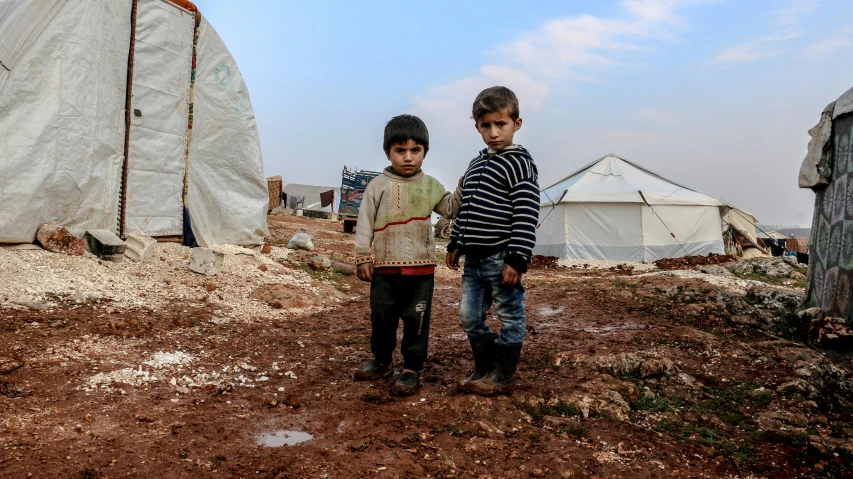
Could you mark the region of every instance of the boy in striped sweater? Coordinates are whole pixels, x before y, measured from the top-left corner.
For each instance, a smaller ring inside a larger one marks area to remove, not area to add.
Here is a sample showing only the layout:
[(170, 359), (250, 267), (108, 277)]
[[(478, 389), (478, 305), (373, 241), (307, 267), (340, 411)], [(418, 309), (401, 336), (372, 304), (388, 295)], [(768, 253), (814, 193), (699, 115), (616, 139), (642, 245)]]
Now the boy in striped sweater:
[[(465, 256), (460, 313), (461, 324), (467, 335), (473, 351), (475, 372), (457, 385), (461, 390), (487, 396), (510, 393), (526, 332), (526, 322), (522, 278), (531, 260), (539, 209), (539, 193), (537, 169), (528, 151), (513, 142), (514, 135), (522, 125), (517, 96), (506, 87), (497, 86), (482, 91), (474, 101), (472, 114), (477, 129), (487, 146), (471, 162), (460, 183), (462, 190), (461, 207), (452, 231), (446, 262), (451, 269), (458, 269), (459, 256)], [(500, 335), (494, 334), (486, 323), (486, 314), (493, 303), (501, 324)]]

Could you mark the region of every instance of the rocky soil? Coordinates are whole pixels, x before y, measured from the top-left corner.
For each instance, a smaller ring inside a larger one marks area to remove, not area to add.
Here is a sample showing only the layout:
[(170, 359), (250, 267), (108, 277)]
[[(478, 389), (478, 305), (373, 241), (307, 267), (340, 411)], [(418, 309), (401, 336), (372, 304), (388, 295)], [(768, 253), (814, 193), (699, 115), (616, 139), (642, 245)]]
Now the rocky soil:
[[(802, 268), (779, 260), (723, 261), (666, 271), (651, 266), (581, 263), (564, 266), (541, 260), (526, 277), (528, 330), (515, 394), (489, 399), (456, 393), (455, 381), (471, 372), (468, 343), (458, 326), (459, 274), (438, 268), (430, 350), (420, 394), (406, 399), (388, 395), (389, 382), (355, 382), (351, 372), (369, 359), (368, 287), (352, 275), (352, 240), (336, 222), (273, 215), (270, 219), (272, 252), (266, 253), (228, 247), (222, 275), (206, 278), (186, 270), (189, 249), (162, 244), (151, 263), (104, 263), (86, 255), (73, 257), (38, 251), (0, 251), (0, 477), (156, 477), (388, 478), (655, 477), (853, 477), (853, 364), (848, 354), (814, 349), (795, 311), (802, 299)], [(313, 252), (293, 252), (283, 247), (300, 228), (313, 235)], [(834, 334), (847, 326), (833, 323)]]

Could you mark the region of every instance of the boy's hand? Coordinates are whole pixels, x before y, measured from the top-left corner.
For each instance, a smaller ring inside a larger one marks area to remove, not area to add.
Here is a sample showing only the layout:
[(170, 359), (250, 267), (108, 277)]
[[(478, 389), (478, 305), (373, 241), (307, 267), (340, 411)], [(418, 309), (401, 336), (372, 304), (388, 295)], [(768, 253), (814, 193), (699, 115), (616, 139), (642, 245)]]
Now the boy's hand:
[(374, 265), (371, 263), (364, 263), (357, 266), (357, 277), (361, 280), (367, 282), (372, 282), (372, 277), (374, 269)]
[(519, 283), (521, 275), (518, 271), (508, 264), (505, 264), (502, 273), (502, 284), (504, 285), (513, 286)]
[(446, 258), (446, 266), (450, 269), (454, 270), (458, 270), (459, 266), (459, 251), (453, 251), (447, 253)]

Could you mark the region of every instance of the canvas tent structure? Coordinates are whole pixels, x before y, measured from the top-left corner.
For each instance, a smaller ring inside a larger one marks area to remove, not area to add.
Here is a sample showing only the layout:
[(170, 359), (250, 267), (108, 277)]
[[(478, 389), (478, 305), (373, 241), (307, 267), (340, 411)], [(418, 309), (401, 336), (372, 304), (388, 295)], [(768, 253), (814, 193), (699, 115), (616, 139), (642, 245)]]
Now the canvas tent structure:
[(739, 233), (748, 237), (751, 243), (757, 243), (756, 223), (758, 222), (757, 218), (749, 212), (741, 208), (727, 203), (725, 207), (722, 208), (721, 213), (722, 226), (725, 231), (730, 227)]
[[(298, 209), (314, 211), (320, 211), (328, 213), (336, 213), (340, 197), (340, 187), (321, 186), (290, 183), (285, 186), (283, 191), (287, 196), (287, 207), (293, 209)], [(323, 207), (323, 200), (322, 195), (331, 191), (333, 194), (331, 203)]]
[(641, 262), (650, 263), (662, 258), (723, 253), (723, 244), (721, 232), (721, 209), (728, 207), (726, 203), (676, 183), (613, 154), (608, 154), (540, 192), (540, 222), (534, 254), (566, 258)]
[(824, 108), (819, 121), (809, 132), (811, 140), (799, 174), (799, 187), (810, 188), (815, 192), (814, 214), (809, 245), (809, 269), (804, 301), (805, 307), (818, 307), (825, 316), (843, 318), (848, 321), (853, 321), (853, 147), (853, 87)]
[(184, 207), (188, 209), (195, 238), (203, 246), (219, 244), (257, 245), (264, 242), (268, 196), (256, 123), (246, 87), (235, 62), (220, 37), (192, 3), (185, 0), (38, 0), (0, 0), (0, 173), (0, 243), (31, 243), (40, 225), (56, 221), (78, 236), (91, 229), (108, 229), (122, 236), (136, 231), (161, 239), (179, 239), (184, 231)]

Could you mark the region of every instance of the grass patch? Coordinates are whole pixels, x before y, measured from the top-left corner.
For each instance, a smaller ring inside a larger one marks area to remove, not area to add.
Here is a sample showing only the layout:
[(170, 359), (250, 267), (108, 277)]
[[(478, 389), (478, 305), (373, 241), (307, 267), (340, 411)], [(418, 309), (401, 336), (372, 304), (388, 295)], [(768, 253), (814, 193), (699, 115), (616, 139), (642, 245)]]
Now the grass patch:
[(589, 433), (589, 428), (581, 424), (573, 425), (562, 425), (557, 428), (557, 434), (566, 434), (578, 437), (588, 437)]
[(714, 386), (707, 388), (711, 398), (702, 401), (689, 409), (695, 412), (714, 414), (726, 423), (739, 427), (745, 430), (751, 430), (748, 420), (741, 409), (748, 406), (754, 411), (770, 404), (774, 400), (769, 390), (756, 395), (749, 394), (760, 386), (754, 383), (736, 383), (734, 389), (727, 389)]
[(740, 279), (761, 282), (773, 285), (797, 288), (805, 288), (806, 284), (806, 280), (801, 278), (780, 277), (776, 276), (769, 276), (763, 273), (750, 273), (742, 272), (732, 269), (731, 272)]
[(568, 417), (581, 416), (581, 412), (575, 405), (561, 401), (559, 401), (553, 405), (546, 405), (532, 406), (525, 404), (520, 404), (520, 407), (531, 416), (534, 421), (541, 421), (545, 416), (560, 417)]
[(644, 396), (630, 403), (630, 408), (635, 411), (665, 412), (675, 410), (667, 399), (659, 397)]
[(537, 355), (525, 361), (525, 364), (532, 369), (541, 371), (562, 369), (563, 365), (557, 366), (555, 364), (555, 358), (558, 351), (557, 349), (552, 349), (546, 353)]
[(712, 428), (697, 425), (687, 422), (660, 421), (655, 428), (656, 431), (666, 433), (681, 441), (692, 441), (704, 443), (716, 449), (726, 456), (740, 463), (754, 463), (759, 459), (753, 438), (739, 439), (728, 437), (722, 432)]
[(681, 422), (661, 421), (656, 425), (655, 430), (659, 432), (664, 432), (681, 441), (695, 440), (697, 437), (701, 437), (703, 441), (712, 445), (716, 443), (721, 436), (720, 432), (711, 428), (700, 426), (687, 422)]
[(724, 439), (720, 445), (720, 449), (723, 454), (735, 460), (740, 463), (750, 463), (755, 462), (759, 459), (755, 449), (755, 445), (751, 442), (747, 440), (742, 440)]

